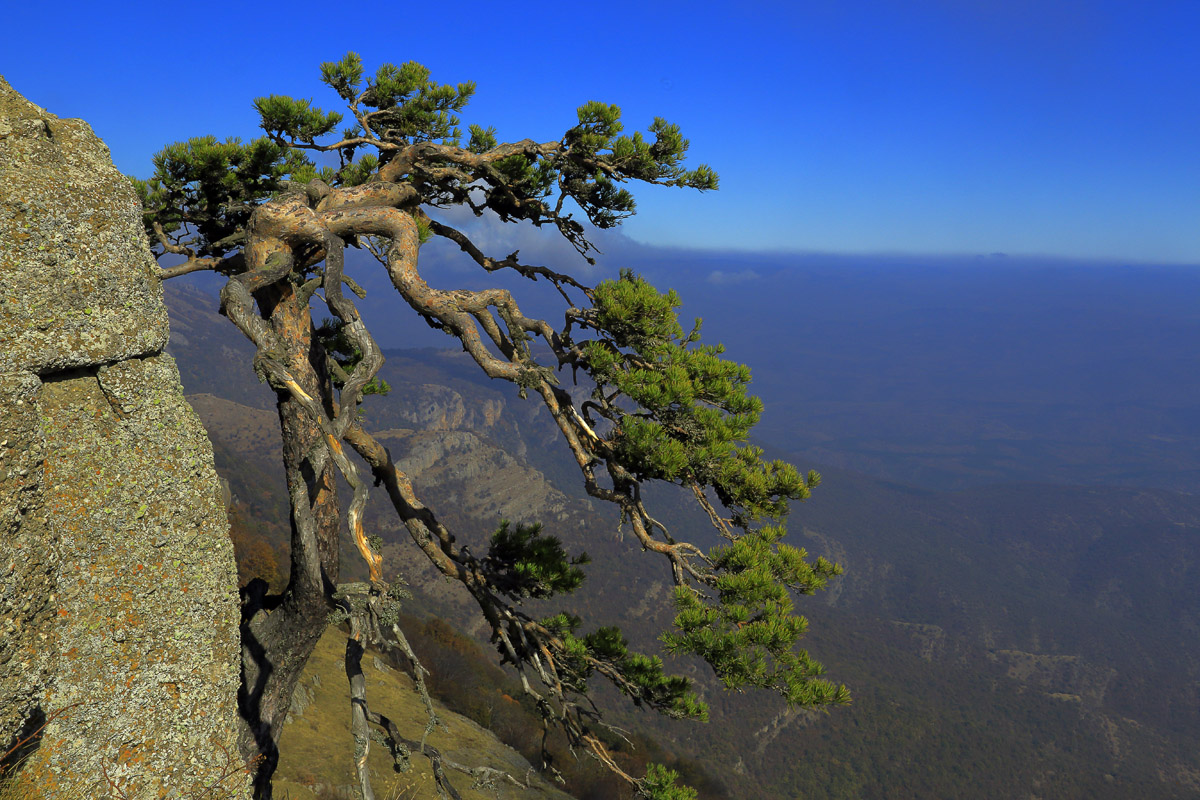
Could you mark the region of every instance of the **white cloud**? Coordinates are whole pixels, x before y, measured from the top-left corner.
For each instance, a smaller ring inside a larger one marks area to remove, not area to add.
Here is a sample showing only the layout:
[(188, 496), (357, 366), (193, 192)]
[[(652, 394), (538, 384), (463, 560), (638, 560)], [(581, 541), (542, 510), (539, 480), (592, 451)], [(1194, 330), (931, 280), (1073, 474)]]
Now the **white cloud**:
[(734, 284), (757, 280), (761, 277), (759, 273), (751, 269), (736, 271), (731, 271), (713, 270), (707, 278), (708, 282), (718, 285)]

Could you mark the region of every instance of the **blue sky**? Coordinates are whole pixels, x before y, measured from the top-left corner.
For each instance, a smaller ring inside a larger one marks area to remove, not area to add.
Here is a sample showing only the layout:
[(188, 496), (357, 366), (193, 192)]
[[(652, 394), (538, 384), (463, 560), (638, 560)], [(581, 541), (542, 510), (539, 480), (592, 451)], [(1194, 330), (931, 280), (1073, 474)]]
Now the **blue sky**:
[(285, 4), (9, 3), (0, 71), (19, 92), (58, 115), (83, 117), (109, 143), (119, 169), (146, 176), (154, 150), (194, 134), (257, 136), (251, 98), (274, 92), (312, 98), (332, 109), (338, 99), (317, 82), (317, 64), (355, 49), (371, 68), (383, 61), (421, 60), (444, 82), (475, 80), (479, 90), (463, 121), (495, 125), (503, 138), (557, 138), (572, 122), (575, 107), (590, 98), (622, 105), (628, 127), (644, 127), (657, 114), (683, 126), (695, 160), (710, 163), (723, 178), (719, 193), (647, 190), (625, 232), (643, 243), (704, 248), (843, 253), (1040, 254), (1084, 259), (1200, 264), (1200, 2), (1044, 0), (937, 0), (759, 3), (749, 10), (727, 3), (395, 3), (390, 12), (355, 17), (351, 5), (296, 1)]

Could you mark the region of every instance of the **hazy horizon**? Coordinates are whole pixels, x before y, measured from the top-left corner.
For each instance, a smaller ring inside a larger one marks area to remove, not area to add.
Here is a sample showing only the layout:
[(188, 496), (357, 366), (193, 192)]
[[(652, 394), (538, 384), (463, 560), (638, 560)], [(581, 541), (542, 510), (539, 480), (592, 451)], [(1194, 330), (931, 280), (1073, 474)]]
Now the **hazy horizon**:
[[(593, 284), (628, 266), (662, 289), (675, 288), (682, 298), (681, 322), (704, 317), (703, 341), (727, 345), (727, 356), (753, 368), (752, 391), (763, 397), (767, 409), (755, 435), (804, 458), (910, 485), (947, 489), (1016, 481), (1156, 487), (1191, 493), (1200, 482), (1200, 458), (1192, 444), (1200, 438), (1200, 329), (1200, 270), (1172, 265), (1097, 264), (1083, 260), (1000, 257), (940, 258), (757, 254), (650, 247), (609, 235), (603, 265), (583, 270), (582, 280)], [(347, 272), (369, 292), (357, 305), (382, 348), (454, 347), (458, 345), (401, 304), (382, 267), (364, 252), (349, 250)], [(436, 288), (501, 286), (513, 290), (524, 312), (561, 325), (564, 302), (548, 283), (481, 271), (451, 247), (428, 244), (422, 250), (422, 275)], [(518, 238), (524, 259), (564, 269), (560, 241)], [(219, 278), (199, 275), (190, 282), (214, 290)]]

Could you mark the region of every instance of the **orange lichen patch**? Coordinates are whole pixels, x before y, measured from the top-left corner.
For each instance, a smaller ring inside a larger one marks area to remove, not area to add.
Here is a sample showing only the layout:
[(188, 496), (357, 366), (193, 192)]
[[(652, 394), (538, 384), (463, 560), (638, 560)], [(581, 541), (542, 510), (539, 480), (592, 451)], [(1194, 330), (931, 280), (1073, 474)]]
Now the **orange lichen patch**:
[(168, 682), (160, 684), (178, 701), (181, 693), (178, 684), (174, 682)]
[(138, 745), (121, 745), (118, 751), (116, 761), (121, 764), (130, 763), (136, 763), (144, 761), (145, 757)]

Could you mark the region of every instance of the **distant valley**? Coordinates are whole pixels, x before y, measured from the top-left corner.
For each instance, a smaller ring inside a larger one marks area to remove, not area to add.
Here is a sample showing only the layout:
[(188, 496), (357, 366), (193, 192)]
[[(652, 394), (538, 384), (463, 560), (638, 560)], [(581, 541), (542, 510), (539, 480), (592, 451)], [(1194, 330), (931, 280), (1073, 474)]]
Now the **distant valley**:
[[(1092, 287), (1076, 274), (1019, 273), (1005, 285), (993, 270), (957, 285), (993, 311), (947, 310), (946, 281), (929, 279), (928, 294), (898, 292), (896, 276), (850, 273), (776, 277), (776, 292), (758, 296), (698, 279), (684, 298), (705, 306), (708, 331), (756, 369), (755, 386), (769, 401), (763, 440), (824, 475), (824, 484), (790, 518), (794, 542), (843, 563), (848, 572), (831, 590), (800, 604), (813, 623), (807, 646), (856, 695), (853, 707), (824, 715), (786, 713), (769, 697), (707, 694), (715, 718), (710, 726), (667, 724), (619, 709), (616, 719), (641, 726), (683, 755), (711, 759), (729, 797), (1188, 797), (1200, 792), (1200, 604), (1200, 498), (1188, 493), (1200, 468), (1193, 435), (1198, 423), (1197, 317), (1169, 286), (1120, 289), (1120, 279)], [(615, 621), (643, 647), (667, 621), (665, 573), (619, 537), (611, 512), (589, 505), (544, 413), (484, 378), (461, 354), (434, 350), (390, 350), (384, 374), (394, 391), (363, 406), (369, 428), (380, 432), (421, 492), (465, 535), (483, 537), (502, 518), (540, 518), (574, 549), (587, 549), (606, 580), (592, 580), (574, 602), (598, 624)], [(248, 369), (250, 349), (215, 311), (213, 297), (168, 286), (175, 358), (218, 451), (218, 466), (278, 547), (286, 525), (270, 395)], [(387, 560), (407, 575), (426, 611), (447, 615), (470, 631), (470, 605), (423, 570), (386, 509), (372, 506), (371, 518), (388, 540)], [(703, 525), (665, 490), (653, 498), (676, 526)], [(793, 339), (772, 339), (756, 321), (786, 314), (800, 331)], [(1052, 299), (1079, 292), (1075, 314), (1052, 314)], [(1021, 300), (1022, 291), (1040, 291), (1046, 303)]]

